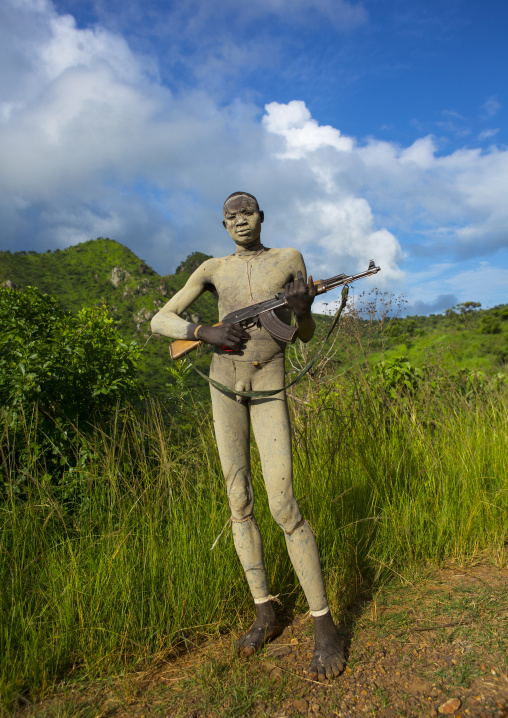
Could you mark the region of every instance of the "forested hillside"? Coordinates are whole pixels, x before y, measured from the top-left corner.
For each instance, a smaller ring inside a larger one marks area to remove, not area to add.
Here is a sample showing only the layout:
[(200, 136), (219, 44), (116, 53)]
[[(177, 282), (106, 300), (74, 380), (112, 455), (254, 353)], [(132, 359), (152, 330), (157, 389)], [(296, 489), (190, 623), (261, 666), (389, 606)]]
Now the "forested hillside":
[[(102, 303), (107, 305), (118, 330), (124, 339), (134, 339), (142, 347), (141, 374), (153, 393), (161, 393), (170, 378), (167, 339), (152, 336), (148, 322), (161, 306), (183, 286), (192, 271), (208, 257), (197, 251), (178, 267), (174, 275), (161, 276), (126, 247), (113, 239), (97, 238), (66, 249), (39, 254), (34, 252), (0, 252), (0, 285), (23, 289), (29, 285), (56, 297), (64, 308), (75, 313), (82, 308)], [(490, 373), (498, 371), (508, 362), (508, 304), (484, 311), (477, 302), (469, 301), (450, 309), (443, 315), (400, 317), (403, 302), (387, 293), (373, 291), (364, 296), (360, 282), (355, 288), (356, 300), (349, 300), (349, 320), (345, 320), (327, 365), (345, 369), (354, 361), (364, 361), (371, 365), (384, 360), (407, 360), (416, 367), (445, 362), (462, 371), (475, 370)], [(213, 323), (217, 321), (216, 303), (212, 296), (206, 292), (184, 316), (200, 323)], [(329, 317), (318, 315), (316, 337), (304, 351), (305, 358), (316, 348), (330, 321)], [(186, 379), (190, 386), (205, 388), (202, 380), (193, 374)], [(198, 358), (199, 365), (206, 366), (208, 351)], [(300, 364), (303, 357), (295, 357)]]
[[(208, 256), (198, 252), (192, 254), (178, 268), (174, 275), (161, 276), (122, 244), (107, 238), (98, 238), (61, 250), (39, 254), (34, 252), (0, 252), (0, 285), (23, 289), (28, 286), (36, 287), (39, 291), (53, 295), (58, 299), (63, 308), (76, 313), (82, 308), (102, 303), (107, 305), (121, 335), (126, 339), (135, 339), (143, 348), (141, 366), (143, 378), (154, 392), (161, 390), (168, 379), (164, 368), (168, 363), (168, 340), (152, 336), (149, 324), (151, 318), (185, 283), (189, 276)], [(216, 300), (209, 294), (205, 294), (195, 304), (187, 318), (204, 323), (213, 323), (217, 321)]]

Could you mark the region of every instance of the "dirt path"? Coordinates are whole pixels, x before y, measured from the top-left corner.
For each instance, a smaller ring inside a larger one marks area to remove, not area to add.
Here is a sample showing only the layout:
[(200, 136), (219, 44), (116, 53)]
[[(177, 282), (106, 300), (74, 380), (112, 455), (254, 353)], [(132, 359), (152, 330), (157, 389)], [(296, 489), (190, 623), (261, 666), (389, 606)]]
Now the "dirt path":
[(341, 677), (325, 685), (306, 680), (304, 671), (312, 651), (312, 624), (306, 616), (298, 616), (271, 645), (253, 659), (235, 659), (232, 652), (232, 636), (213, 640), (150, 672), (102, 683), (93, 688), (73, 689), (40, 704), (26, 708), (18, 714), (26, 717), (85, 718), (170, 716), (176, 718), (238, 718), (242, 716), (284, 718), (303, 716), (337, 717), (374, 716), (381, 718), (400, 716), (438, 716), (443, 713), (463, 717), (508, 716), (508, 569), (498, 570), (489, 564), (466, 569), (452, 568), (436, 572), (416, 585), (388, 585), (373, 598), (351, 607), (342, 627), (348, 641), (347, 668)]

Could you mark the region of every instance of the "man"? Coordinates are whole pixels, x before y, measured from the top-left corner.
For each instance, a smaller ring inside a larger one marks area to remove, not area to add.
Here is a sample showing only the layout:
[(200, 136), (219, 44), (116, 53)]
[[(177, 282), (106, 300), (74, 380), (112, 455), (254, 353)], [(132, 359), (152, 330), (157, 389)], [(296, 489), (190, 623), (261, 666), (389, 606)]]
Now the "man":
[[(264, 565), (262, 541), (253, 512), (254, 500), (250, 468), (250, 423), (258, 446), (271, 513), (284, 532), (288, 552), (307, 599), (315, 627), (315, 648), (308, 673), (311, 678), (322, 680), (338, 675), (343, 669), (343, 643), (329, 611), (315, 537), (303, 517), (293, 492), (291, 434), (285, 391), (268, 398), (244, 400), (232, 392), (225, 392), (210, 386), (215, 432), (231, 510), (232, 531), (235, 547), (246, 576), (256, 607), (256, 620), (248, 632), (237, 640), (236, 650), (249, 656), (282, 631), (273, 608)], [(186, 284), (151, 321), (153, 331), (175, 339), (199, 339), (216, 347), (209, 375), (223, 385), (238, 391), (253, 391), (275, 389), (284, 386), (284, 343), (273, 338), (263, 326), (256, 326), (248, 332), (238, 325), (212, 327), (188, 323), (179, 316), (207, 289), (217, 297), (220, 319), (234, 310), (268, 299), (283, 290), (296, 319), (299, 338), (306, 343), (312, 338), (315, 328), (310, 309), (316, 293), (311, 278), (305, 282), (306, 271), (301, 253), (294, 249), (270, 249), (263, 246), (260, 237), (264, 217), (254, 196), (243, 192), (235, 192), (225, 201), (223, 223), (236, 245), (236, 252), (228, 257), (207, 259), (191, 276)], [(277, 312), (289, 324), (291, 311)]]

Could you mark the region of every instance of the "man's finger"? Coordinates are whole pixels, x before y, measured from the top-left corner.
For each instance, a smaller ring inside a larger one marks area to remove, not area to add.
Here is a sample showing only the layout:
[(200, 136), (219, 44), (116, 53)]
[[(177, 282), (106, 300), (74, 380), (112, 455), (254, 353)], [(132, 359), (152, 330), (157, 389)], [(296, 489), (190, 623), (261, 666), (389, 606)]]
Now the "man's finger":
[(235, 331), (240, 337), (245, 338), (250, 338), (250, 334), (239, 324), (233, 324), (231, 328), (235, 330)]

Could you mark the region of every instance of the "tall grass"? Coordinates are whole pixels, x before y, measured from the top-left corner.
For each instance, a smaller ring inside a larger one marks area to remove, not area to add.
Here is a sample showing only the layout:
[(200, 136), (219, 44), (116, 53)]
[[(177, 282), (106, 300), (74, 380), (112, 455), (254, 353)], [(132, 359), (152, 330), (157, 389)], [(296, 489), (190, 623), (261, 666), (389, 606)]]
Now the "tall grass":
[[(250, 597), (227, 530), (228, 510), (208, 406), (188, 406), (187, 421), (172, 422), (154, 401), (143, 414), (120, 408), (110, 424), (97, 428), (88, 442), (87, 466), (74, 473), (74, 500), (70, 501), (45, 473), (43, 457), (38, 455), (33, 421), (27, 423), (23, 472), (26, 488), (22, 497), (15, 493), (20, 467), (14, 464), (15, 449), (6, 429), (0, 442), (6, 496), (1, 506), (0, 601), (0, 640), (2, 701), (10, 706), (19, 694), (38, 695), (52, 688), (57, 681), (78, 675), (91, 676), (136, 668), (204, 635), (227, 630), (250, 617)], [(293, 403), (295, 488), (303, 511), (316, 532), (333, 610), (341, 611), (363, 584), (373, 585), (391, 575), (405, 575), (417, 565), (449, 559), (467, 561), (485, 551), (502, 562), (508, 530), (508, 474), (507, 395), (483, 393), (464, 398), (451, 382), (423, 381), (418, 392), (394, 397), (359, 374), (345, 382), (330, 381), (324, 389), (310, 389)], [(256, 450), (252, 450), (257, 516), (264, 538), (267, 565), (272, 591), (280, 595), (290, 610), (304, 608), (304, 601), (287, 557), (281, 532), (270, 518)], [(211, 545), (226, 525), (226, 529), (212, 551)]]

